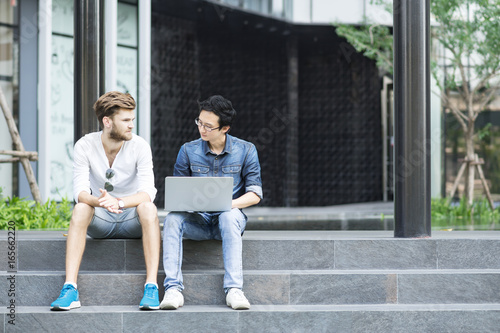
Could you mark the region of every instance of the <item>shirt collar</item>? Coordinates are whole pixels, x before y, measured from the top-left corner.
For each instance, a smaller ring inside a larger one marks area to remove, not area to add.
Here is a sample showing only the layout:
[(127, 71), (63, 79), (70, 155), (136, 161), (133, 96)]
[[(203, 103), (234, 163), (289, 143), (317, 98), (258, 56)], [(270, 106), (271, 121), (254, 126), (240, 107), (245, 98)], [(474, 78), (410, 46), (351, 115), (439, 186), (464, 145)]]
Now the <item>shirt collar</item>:
[[(220, 154), (221, 155), (227, 153), (229, 154), (232, 151), (233, 137), (228, 134), (226, 134), (226, 139), (225, 146), (223, 150)], [(207, 141), (203, 141), (203, 143), (202, 147), (204, 155), (206, 155), (209, 153), (214, 154), (210, 149)]]

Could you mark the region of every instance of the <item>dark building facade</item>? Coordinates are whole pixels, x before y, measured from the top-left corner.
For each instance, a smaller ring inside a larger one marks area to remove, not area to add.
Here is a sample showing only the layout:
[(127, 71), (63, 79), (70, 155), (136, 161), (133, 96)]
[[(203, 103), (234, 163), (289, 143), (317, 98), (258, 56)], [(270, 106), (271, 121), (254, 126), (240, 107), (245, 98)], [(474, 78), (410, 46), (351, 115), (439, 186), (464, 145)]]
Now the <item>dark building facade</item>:
[(257, 147), (261, 164), (264, 196), (261, 206), (318, 206), (382, 200), (382, 140), (380, 102), (380, 79), (374, 62), (346, 48), (348, 44), (337, 36), (333, 26), (312, 26), (298, 25), (204, 2), (192, 1), (153, 1), (152, 30), (152, 89), (151, 132), (156, 184), (158, 191), (156, 202), (159, 207), (163, 207), (164, 193), (164, 177), (172, 174), (178, 150), (183, 143), (200, 137), (193, 120), (198, 114), (197, 101), (214, 94), (220, 94), (231, 100), (238, 113), (231, 134), (254, 143)]

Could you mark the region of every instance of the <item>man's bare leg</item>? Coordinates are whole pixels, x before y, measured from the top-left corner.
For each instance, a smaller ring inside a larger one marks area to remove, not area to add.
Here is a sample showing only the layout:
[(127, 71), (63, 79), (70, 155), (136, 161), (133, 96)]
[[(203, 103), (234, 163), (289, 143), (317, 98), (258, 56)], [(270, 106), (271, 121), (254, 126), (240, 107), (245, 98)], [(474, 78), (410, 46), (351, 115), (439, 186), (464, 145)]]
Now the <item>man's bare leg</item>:
[(146, 202), (141, 204), (137, 207), (137, 211), (142, 228), (142, 236), (144, 255), (146, 267), (146, 283), (157, 283), (157, 277), (159, 264), (160, 250), (160, 235), (159, 220), (157, 214), (157, 208), (152, 202)]
[(68, 233), (66, 248), (66, 282), (71, 282), (76, 284), (80, 265), (85, 248), (88, 227), (94, 214), (94, 208), (84, 203), (79, 203), (74, 206), (73, 213)]

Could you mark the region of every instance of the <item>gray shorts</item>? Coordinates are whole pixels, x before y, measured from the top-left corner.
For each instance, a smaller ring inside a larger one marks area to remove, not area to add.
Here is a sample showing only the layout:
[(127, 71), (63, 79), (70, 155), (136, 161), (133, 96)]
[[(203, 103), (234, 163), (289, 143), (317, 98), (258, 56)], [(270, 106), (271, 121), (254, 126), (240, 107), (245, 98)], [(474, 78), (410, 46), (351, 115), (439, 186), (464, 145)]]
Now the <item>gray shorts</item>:
[(123, 209), (123, 212), (119, 214), (109, 212), (107, 209), (96, 206), (94, 216), (87, 230), (87, 233), (90, 237), (99, 239), (104, 238), (142, 238), (142, 230), (136, 207)]

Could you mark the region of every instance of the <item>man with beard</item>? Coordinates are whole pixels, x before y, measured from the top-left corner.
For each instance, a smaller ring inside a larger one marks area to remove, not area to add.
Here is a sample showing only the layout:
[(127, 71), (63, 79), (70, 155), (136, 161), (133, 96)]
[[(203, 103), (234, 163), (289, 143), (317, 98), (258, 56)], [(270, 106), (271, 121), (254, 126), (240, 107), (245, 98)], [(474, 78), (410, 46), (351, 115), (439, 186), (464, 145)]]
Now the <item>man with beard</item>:
[(103, 131), (87, 134), (74, 145), (73, 178), (75, 204), (69, 228), (66, 249), (66, 280), (59, 297), (51, 305), (51, 310), (68, 310), (81, 307), (77, 285), (77, 277), (85, 246), (87, 235), (95, 239), (110, 238), (143, 238), (143, 246), (147, 272), (144, 294), (139, 307), (143, 309), (159, 309), (157, 277), (160, 248), (160, 232), (156, 206), (153, 202), (157, 191), (154, 185), (154, 178), (151, 148), (145, 140), (132, 133), (134, 118), (135, 102), (131, 95), (113, 91), (101, 96), (93, 106)]

